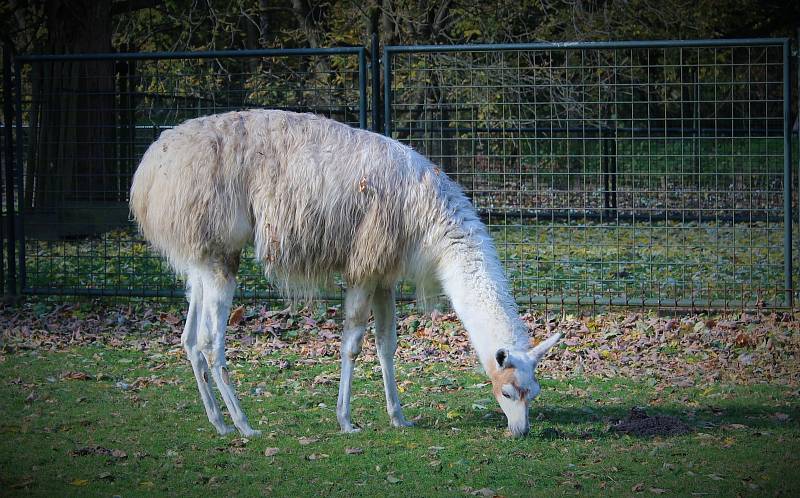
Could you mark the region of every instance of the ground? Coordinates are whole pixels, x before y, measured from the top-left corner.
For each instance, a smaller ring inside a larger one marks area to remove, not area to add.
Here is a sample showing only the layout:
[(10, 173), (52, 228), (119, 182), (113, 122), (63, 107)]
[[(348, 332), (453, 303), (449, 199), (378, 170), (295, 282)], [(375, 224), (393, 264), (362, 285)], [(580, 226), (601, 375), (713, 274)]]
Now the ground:
[[(217, 437), (204, 415), (190, 367), (179, 345), (183, 307), (175, 303), (61, 304), (38, 301), (0, 310), (2, 329), (0, 370), (0, 489), (9, 496), (182, 496), (190, 490), (222, 495), (327, 496), (495, 496), (612, 495), (797, 496), (800, 492), (800, 426), (800, 321), (796, 315), (746, 313), (661, 315), (643, 311), (597, 311), (571, 315), (536, 312), (524, 315), (535, 343), (557, 328), (567, 335), (537, 370), (543, 393), (531, 404), (532, 432), (527, 438), (511, 439), (504, 436), (504, 420), (456, 318), (450, 314), (421, 315), (406, 307), (401, 316), (397, 374), (407, 415), (417, 426), (400, 430), (389, 426), (373, 342), (369, 336), (355, 375), (353, 417), (365, 430), (355, 435), (339, 434), (335, 415), (340, 319), (338, 307), (276, 311), (249, 304), (233, 310), (229, 332), (230, 370), (253, 426), (264, 431), (262, 438)], [(620, 420), (629, 422), (643, 410), (649, 417), (671, 417), (689, 427), (685, 435), (639, 436), (613, 431)]]

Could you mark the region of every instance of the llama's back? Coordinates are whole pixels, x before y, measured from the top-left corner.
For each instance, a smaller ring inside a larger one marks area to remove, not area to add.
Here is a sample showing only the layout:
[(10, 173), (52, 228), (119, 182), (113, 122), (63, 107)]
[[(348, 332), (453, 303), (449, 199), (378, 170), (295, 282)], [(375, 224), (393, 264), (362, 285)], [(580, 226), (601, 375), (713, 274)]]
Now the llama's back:
[(291, 292), (305, 294), (324, 283), (334, 273), (340, 272), (348, 283), (362, 283), (373, 279), (389, 285), (405, 273), (423, 273), (431, 257), (424, 248), (431, 243), (432, 225), (442, 229), (442, 220), (460, 210), (473, 213), (459, 189), (425, 159), (393, 140), (316, 116), (275, 111), (241, 111), (192, 120), (163, 134), (147, 151), (135, 175), (131, 193), (131, 207), (145, 237), (172, 261), (178, 270), (209, 257), (237, 252), (252, 236), (257, 256), (270, 275)]

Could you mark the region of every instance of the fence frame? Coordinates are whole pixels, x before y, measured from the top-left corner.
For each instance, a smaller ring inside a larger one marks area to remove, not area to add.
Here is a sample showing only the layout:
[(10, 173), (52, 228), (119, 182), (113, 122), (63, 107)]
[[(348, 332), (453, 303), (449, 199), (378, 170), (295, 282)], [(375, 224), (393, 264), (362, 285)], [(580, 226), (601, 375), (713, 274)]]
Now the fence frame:
[[(791, 67), (791, 40), (787, 38), (740, 38), (732, 39), (625, 41), (553, 42), (542, 42), (510, 44), (438, 45), (401, 45), (384, 47), (383, 58), (384, 98), (384, 135), (392, 137), (393, 125), (392, 56), (400, 54), (542, 50), (634, 49), (683, 48), (706, 48), (748, 46), (781, 46), (783, 53), (783, 131), (784, 153), (783, 189), (784, 255), (784, 279), (785, 295), (782, 305), (773, 304), (772, 309), (794, 309), (794, 298), (792, 253), (792, 225), (793, 219), (792, 192)], [(679, 299), (608, 298), (564, 296), (529, 296), (517, 299), (519, 304), (569, 305), (612, 306), (630, 306), (668, 308), (752, 308), (754, 303), (737, 300), (725, 300), (699, 298)]]
[[(7, 260), (6, 284), (8, 295), (29, 294), (108, 296), (156, 296), (173, 297), (182, 295), (182, 290), (144, 290), (124, 292), (119, 289), (72, 289), (68, 292), (28, 288), (26, 283), (24, 217), (21, 209), (14, 206), (13, 191), (22, 192), (24, 179), (22, 163), (14, 160), (24, 157), (24, 138), (22, 116), (21, 70), (24, 65), (47, 61), (114, 60), (148, 60), (349, 55), (357, 56), (359, 68), (359, 127), (366, 129), (368, 124), (367, 107), (371, 104), (371, 129), (392, 136), (393, 122), (393, 57), (398, 54), (413, 53), (479, 52), (536, 50), (636, 49), (725, 47), (744, 46), (781, 46), (783, 51), (783, 169), (784, 274), (785, 296), (782, 304), (774, 304), (775, 308), (794, 308), (793, 265), (793, 187), (792, 134), (791, 42), (789, 38), (750, 38), (715, 40), (673, 40), (585, 42), (543, 42), (516, 44), (385, 46), (379, 59), (378, 42), (373, 36), (368, 63), (366, 47), (357, 47), (237, 50), (233, 51), (113, 53), (101, 54), (23, 55), (12, 59), (4, 49), (4, 75), (5, 109), (12, 106), (8, 95), (13, 94), (14, 142), (6, 142), (6, 149), (16, 152), (6, 158), (7, 223), (8, 232), (3, 249)], [(517, 299), (522, 304), (660, 307), (665, 308), (709, 308), (752, 307), (752, 303), (725, 299), (603, 298), (595, 296), (528, 296)], [(367, 81), (367, 64), (369, 64), (372, 102), (368, 102)], [(11, 122), (7, 120), (4, 134), (11, 135)], [(13, 63), (13, 76), (5, 77)], [(380, 114), (383, 110), (381, 131)], [(797, 185), (800, 190), (800, 174)], [(383, 78), (381, 95), (381, 72)], [(800, 171), (800, 156), (797, 166)]]

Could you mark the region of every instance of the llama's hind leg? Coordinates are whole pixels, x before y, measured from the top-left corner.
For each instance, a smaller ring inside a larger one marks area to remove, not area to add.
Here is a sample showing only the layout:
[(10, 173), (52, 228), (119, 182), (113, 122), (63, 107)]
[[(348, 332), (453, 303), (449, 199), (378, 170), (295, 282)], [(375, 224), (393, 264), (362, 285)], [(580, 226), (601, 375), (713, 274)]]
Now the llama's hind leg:
[(261, 432), (252, 429), (240, 405), (235, 393), (228, 373), (225, 352), (225, 333), (231, 304), (236, 285), (235, 276), (236, 266), (216, 264), (200, 273), (203, 284), (203, 299), (200, 344), (211, 371), (212, 376), (229, 412), (235, 426), (243, 436), (256, 436)]
[(388, 412), (392, 424), (396, 427), (405, 427), (414, 425), (405, 419), (399, 397), (395, 375), (394, 357), (397, 346), (396, 313), (394, 289), (379, 289), (375, 291), (373, 306), (373, 311), (375, 323), (375, 334), (378, 357), (381, 364)]
[(222, 435), (232, 432), (235, 428), (225, 424), (211, 387), (211, 374), (205, 357), (198, 344), (198, 328), (201, 321), (203, 294), (202, 282), (197, 272), (189, 272), (188, 277), (187, 288), (189, 303), (185, 327), (180, 339), (190, 361), (204, 407), (209, 420), (216, 430)]
[(352, 379), (355, 360), (361, 351), (363, 338), (369, 316), (369, 312), (371, 297), (371, 290), (361, 287), (351, 287), (346, 292), (344, 306), (345, 320), (341, 348), (341, 371), (337, 407), (337, 416), (342, 432), (356, 432), (360, 430), (352, 424), (350, 407)]

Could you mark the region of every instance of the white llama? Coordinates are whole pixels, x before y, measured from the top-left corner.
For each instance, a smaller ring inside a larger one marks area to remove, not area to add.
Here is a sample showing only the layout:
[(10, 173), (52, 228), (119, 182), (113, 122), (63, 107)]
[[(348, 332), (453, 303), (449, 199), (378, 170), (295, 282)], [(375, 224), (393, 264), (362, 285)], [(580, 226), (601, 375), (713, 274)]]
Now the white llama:
[(531, 349), (527, 329), (519, 317), (491, 239), (462, 190), (423, 156), (392, 139), (313, 115), (270, 110), (250, 110), (196, 118), (164, 133), (148, 148), (132, 180), (130, 208), (145, 238), (186, 278), (189, 309), (182, 337), (209, 420), (221, 435), (234, 430), (225, 423), (210, 386), (211, 375), (241, 435), (256, 436), (239, 404), (226, 369), (225, 332), (241, 250), (251, 240), (268, 276), (292, 296), (306, 297), (339, 271), (347, 283), (337, 416), (342, 432), (358, 431), (350, 416), (351, 380), (370, 312), (374, 312), (376, 343), (383, 376), (388, 412), (393, 426), (409, 426), (398, 398), (393, 359), (397, 347), (394, 286), (403, 275), (415, 279), (422, 290), (438, 284), (452, 302), (492, 383), (495, 396), (507, 417), (511, 435), (525, 435), (529, 429), (528, 404), (541, 390), (533, 372), (545, 353), (560, 339), (558, 333)]

